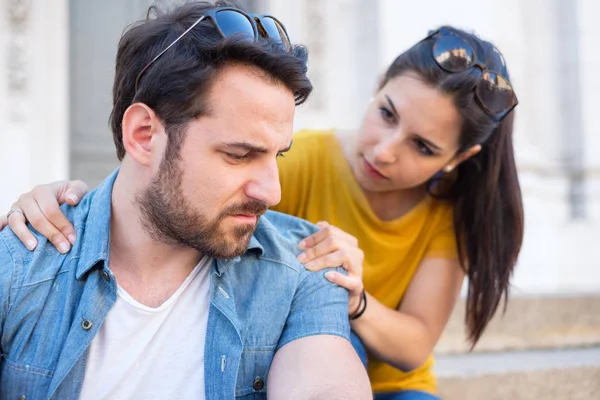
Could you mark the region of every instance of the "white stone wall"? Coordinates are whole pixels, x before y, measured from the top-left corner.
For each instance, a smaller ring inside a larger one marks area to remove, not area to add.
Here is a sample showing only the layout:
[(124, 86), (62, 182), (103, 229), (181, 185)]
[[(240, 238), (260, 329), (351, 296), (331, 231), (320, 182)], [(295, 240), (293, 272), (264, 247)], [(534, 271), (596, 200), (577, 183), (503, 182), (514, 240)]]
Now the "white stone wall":
[[(600, 5), (596, 0), (559, 1), (527, 0), (435, 0), (416, 2), (392, 0), (369, 1), (359, 0), (261, 0), (266, 9), (284, 22), (294, 42), (307, 43), (311, 54), (309, 69), (315, 86), (314, 97), (297, 111), (296, 128), (356, 127), (379, 76), (396, 55), (423, 37), (428, 30), (443, 24), (451, 24), (475, 32), (497, 44), (506, 57), (521, 104), (517, 111), (515, 146), (526, 209), (526, 233), (523, 251), (514, 281), (516, 294), (600, 291), (600, 245), (596, 244), (600, 231), (600, 121), (597, 110), (600, 105), (600, 76), (596, 72), (600, 63), (600, 32), (597, 28)], [(69, 161), (68, 124), (68, 1), (1, 0), (0, 5), (0, 169), (1, 173), (0, 212), (7, 210), (15, 196), (35, 184), (67, 177)], [(564, 69), (570, 62), (562, 57), (558, 39), (564, 39), (557, 28), (564, 16), (560, 6), (576, 7), (579, 20), (576, 30), (579, 48), (579, 100), (581, 104), (581, 128), (575, 131), (565, 125), (564, 104)], [(585, 204), (583, 218), (573, 220), (569, 200), (569, 177), (565, 165), (573, 149), (581, 149), (580, 172), (584, 177)]]

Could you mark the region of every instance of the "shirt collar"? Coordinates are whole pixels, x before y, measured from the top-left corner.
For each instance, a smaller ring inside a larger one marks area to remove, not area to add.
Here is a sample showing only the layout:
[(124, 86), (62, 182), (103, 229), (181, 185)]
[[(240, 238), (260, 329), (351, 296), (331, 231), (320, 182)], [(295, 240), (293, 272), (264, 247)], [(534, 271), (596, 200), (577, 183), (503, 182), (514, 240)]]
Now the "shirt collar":
[(80, 260), (77, 269), (76, 278), (79, 279), (85, 274), (94, 266), (100, 262), (107, 263), (109, 258), (110, 250), (110, 230), (112, 189), (119, 171), (118, 167), (114, 172), (110, 175), (92, 192), (87, 196), (91, 196), (91, 202), (87, 214), (84, 230), (82, 237), (82, 248)]

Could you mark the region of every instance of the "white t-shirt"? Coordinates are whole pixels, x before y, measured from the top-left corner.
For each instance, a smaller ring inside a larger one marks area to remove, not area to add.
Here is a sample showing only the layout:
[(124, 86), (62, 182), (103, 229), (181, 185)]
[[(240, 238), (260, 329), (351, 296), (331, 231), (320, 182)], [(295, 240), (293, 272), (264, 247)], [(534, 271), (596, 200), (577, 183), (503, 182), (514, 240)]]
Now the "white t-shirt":
[(158, 308), (152, 308), (139, 303), (119, 286), (116, 302), (109, 312), (101, 328), (90, 344), (81, 396), (83, 400), (108, 399), (112, 400), (127, 399), (205, 399), (204, 378), (204, 351), (209, 305), (209, 280), (211, 258), (204, 257), (174, 294)]

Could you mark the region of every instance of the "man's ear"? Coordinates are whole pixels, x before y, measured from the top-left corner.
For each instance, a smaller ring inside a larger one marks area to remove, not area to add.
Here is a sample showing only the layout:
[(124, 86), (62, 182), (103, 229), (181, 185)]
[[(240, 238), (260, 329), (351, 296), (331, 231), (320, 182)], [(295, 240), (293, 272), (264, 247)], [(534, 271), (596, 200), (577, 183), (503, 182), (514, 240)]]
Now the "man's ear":
[(143, 103), (135, 103), (128, 107), (124, 114), (122, 122), (122, 138), (126, 153), (138, 163), (145, 166), (149, 166), (152, 161), (156, 143), (155, 136), (156, 134), (164, 132), (164, 128), (160, 120), (152, 109)]

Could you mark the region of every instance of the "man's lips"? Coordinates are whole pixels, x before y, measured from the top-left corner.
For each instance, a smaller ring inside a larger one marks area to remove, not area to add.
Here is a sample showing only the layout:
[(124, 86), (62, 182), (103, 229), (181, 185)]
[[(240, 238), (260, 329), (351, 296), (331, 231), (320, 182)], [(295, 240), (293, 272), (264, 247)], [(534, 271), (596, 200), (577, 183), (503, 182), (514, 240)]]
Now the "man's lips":
[(364, 156), (362, 158), (363, 166), (364, 170), (372, 177), (376, 179), (390, 179), (387, 177), (383, 174), (370, 163), (368, 162)]
[(231, 217), (235, 219), (239, 222), (246, 223), (256, 223), (258, 216), (255, 214), (232, 214)]

